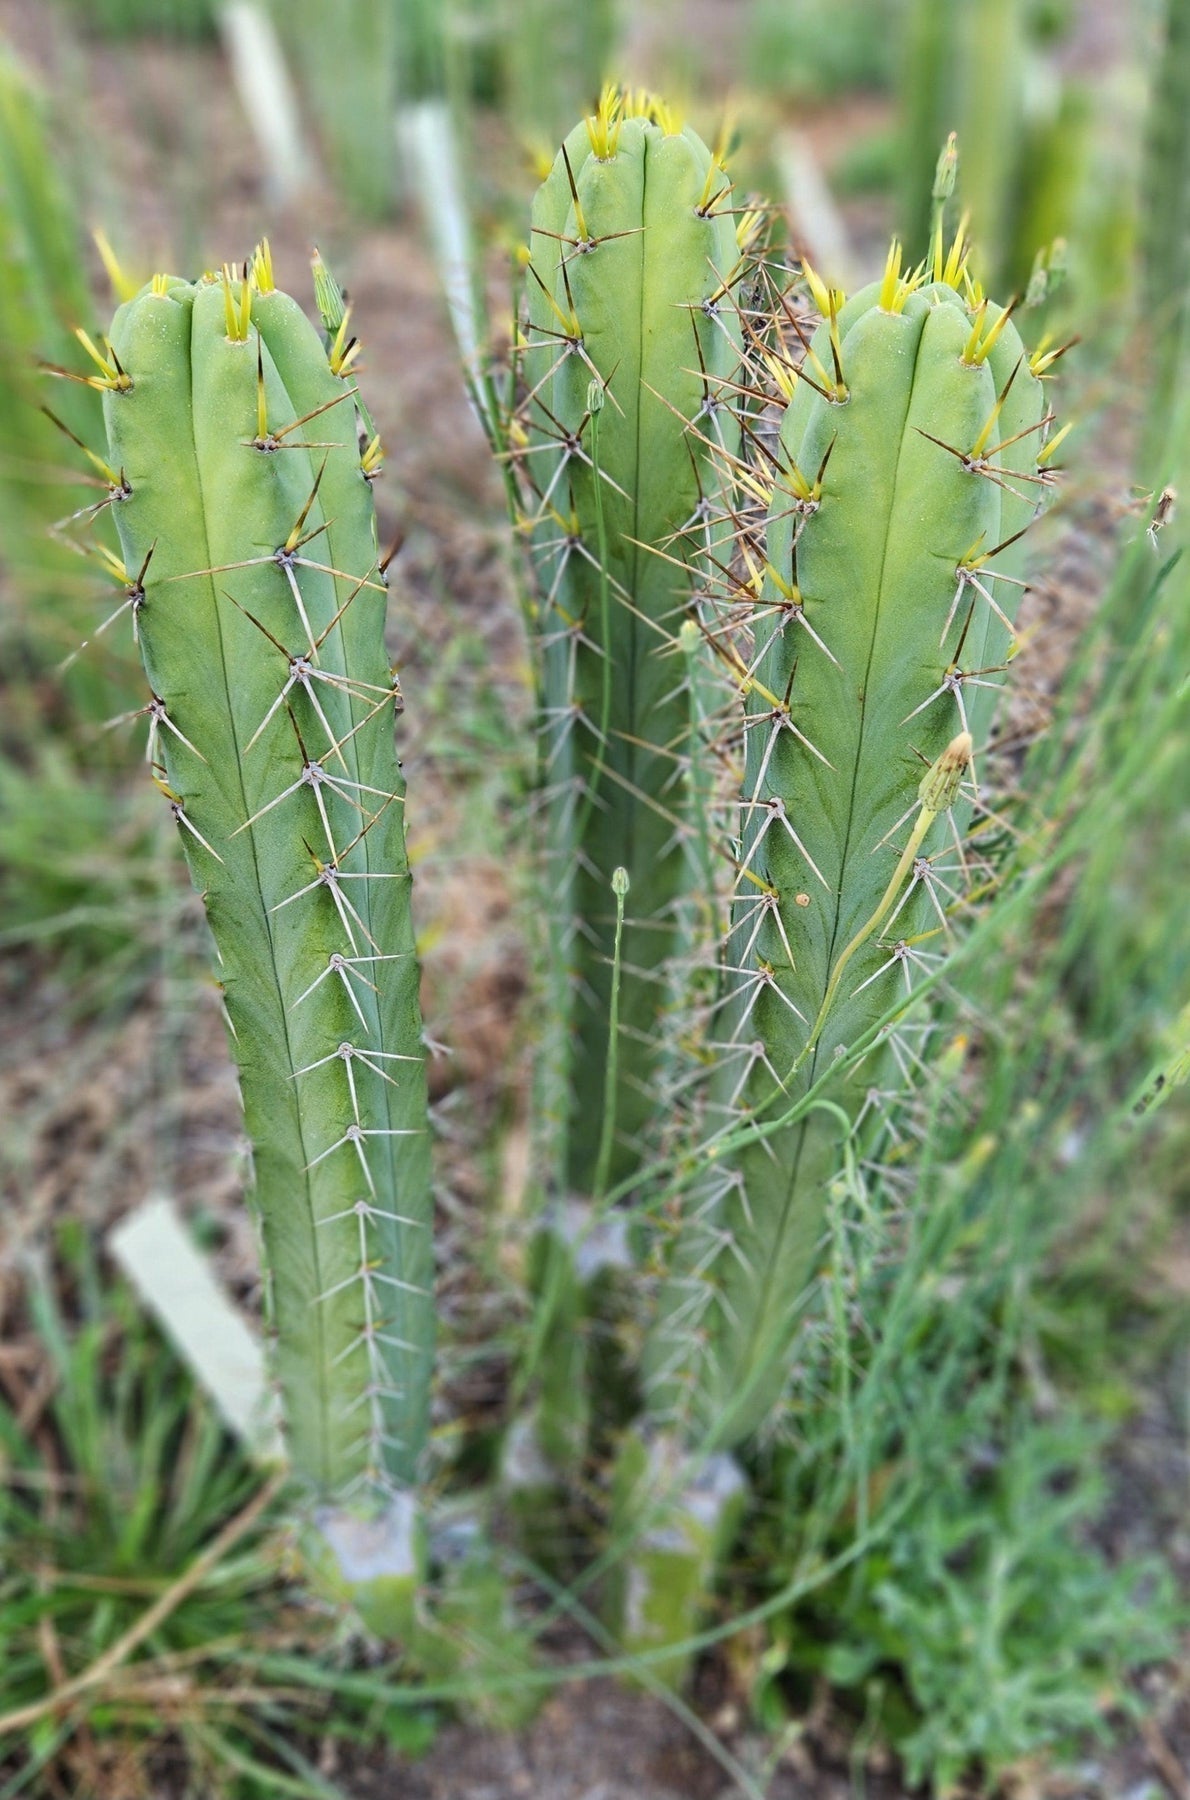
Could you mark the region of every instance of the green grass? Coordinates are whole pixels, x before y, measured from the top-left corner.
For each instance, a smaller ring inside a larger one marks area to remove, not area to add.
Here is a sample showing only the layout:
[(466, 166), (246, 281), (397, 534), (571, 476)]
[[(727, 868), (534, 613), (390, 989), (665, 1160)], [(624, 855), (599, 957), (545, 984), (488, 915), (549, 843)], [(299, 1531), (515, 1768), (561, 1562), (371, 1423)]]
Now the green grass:
[(31, 765), (0, 754), (0, 953), (20, 954), (19, 973), (25, 982), (51, 971), (62, 989), (66, 1011), (77, 1017), (124, 1010), (146, 990), (173, 944), (197, 939), (175, 844), (151, 788), (139, 778), (133, 788), (113, 778), (112, 771), (87, 772), (78, 751), (47, 738), (37, 741)]
[(13, 1359), (0, 1406), (0, 1712), (0, 1796), (55, 1795), (67, 1791), (125, 1800), (154, 1795), (168, 1779), (183, 1792), (247, 1800), (289, 1794), (325, 1797), (337, 1791), (315, 1769), (321, 1739), (385, 1740), (407, 1752), (424, 1746), (433, 1734), (433, 1717), (425, 1707), (385, 1708), (381, 1680), (363, 1698), (339, 1687), (357, 1658), (332, 1613), (313, 1608), (296, 1581), (286, 1494), (249, 1464), (121, 1287), (113, 1289), (78, 1225), (61, 1233), (56, 1257), (30, 1263), (23, 1295), (38, 1349), (36, 1362)]
[(959, 1430), (929, 1437), (930, 1460), (917, 1466), (922, 1489), (884, 1548), (777, 1626), (755, 1697), (762, 1717), (771, 1727), (786, 1721), (792, 1697), (804, 1705), (811, 1676), (823, 1676), (870, 1733), (892, 1744), (903, 1761), (907, 1781), (944, 1794), (972, 1775), (992, 1784), (1039, 1754), (1050, 1764), (1068, 1762), (1141, 1709), (1128, 1677), (1176, 1652), (1178, 1612), (1171, 1579), (1158, 1558), (1113, 1568), (1087, 1535), (1104, 1503), (1104, 1479), (1095, 1469), (1104, 1447), (1102, 1434), (1067, 1422), (1050, 1427), (1028, 1417), (987, 1420), (984, 1434), (970, 1435), (980, 1421), (969, 1405), (959, 1415)]

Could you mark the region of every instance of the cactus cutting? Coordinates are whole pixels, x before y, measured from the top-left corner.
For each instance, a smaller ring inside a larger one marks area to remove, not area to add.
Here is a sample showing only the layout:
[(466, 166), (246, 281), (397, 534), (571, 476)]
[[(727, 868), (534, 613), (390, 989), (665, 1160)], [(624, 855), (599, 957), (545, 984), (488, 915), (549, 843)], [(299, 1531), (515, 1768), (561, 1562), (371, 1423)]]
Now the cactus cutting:
[(690, 1224), (678, 1236), (650, 1352), (654, 1414), (727, 1447), (759, 1428), (780, 1392), (822, 1229), (827, 1186), (842, 1165), (844, 1141), (863, 1114), (877, 1130), (883, 1097), (915, 1050), (895, 1034), (795, 1124), (721, 1156), (715, 1140), (778, 1117), (876, 1028), (914, 977), (937, 966), (972, 880), (962, 823), (979, 804), (978, 767), (991, 709), (1015, 645), (1014, 617), (1022, 584), (1013, 555), (1048, 486), (1052, 414), (1010, 316), (970, 283), (963, 229), (947, 252), (939, 220), (929, 266), (905, 274), (894, 243), (883, 279), (848, 300), (806, 270), (820, 325), (796, 370), (777, 352), (768, 361), (787, 399), (772, 476), (762, 575), (748, 616), (755, 640), (743, 680), (745, 756), (736, 887), (714, 1035), (717, 1063), (707, 1107), (709, 1165)]
[[(520, 530), (528, 540), (538, 580), (534, 648), (540, 664), (542, 754), (556, 991), (554, 997), (562, 1188), (589, 1196), (600, 1164), (612, 1183), (627, 1178), (655, 1139), (654, 1090), (666, 1055), (664, 1017), (673, 997), (671, 964), (682, 943), (682, 908), (694, 885), (697, 863), (687, 773), (692, 710), (679, 653), (680, 633), (724, 504), (715, 450), (731, 453), (741, 336), (734, 293), (741, 256), (724, 162), (661, 102), (607, 89), (597, 112), (570, 132), (534, 202), (519, 363), (524, 391), (510, 434), (521, 490)], [(604, 1108), (616, 912), (611, 879), (619, 867), (628, 878), (614, 1061), (617, 1071)], [(611, 1131), (609, 1156), (599, 1156), (603, 1130)]]
[(379, 560), (361, 401), (296, 303), (273, 286), (267, 245), (239, 275), (208, 276), (194, 285), (162, 275), (118, 310), (101, 360), (109, 454), (124, 483), (112, 504), (136, 601), (137, 634), (151, 688), (152, 754), (210, 922), (249, 1136), (289, 1457), (318, 1502), (359, 1504), (416, 1482), (425, 1445), (433, 1336), (429, 1133), (401, 775), (393, 748), (394, 678), (384, 650), (385, 574)]

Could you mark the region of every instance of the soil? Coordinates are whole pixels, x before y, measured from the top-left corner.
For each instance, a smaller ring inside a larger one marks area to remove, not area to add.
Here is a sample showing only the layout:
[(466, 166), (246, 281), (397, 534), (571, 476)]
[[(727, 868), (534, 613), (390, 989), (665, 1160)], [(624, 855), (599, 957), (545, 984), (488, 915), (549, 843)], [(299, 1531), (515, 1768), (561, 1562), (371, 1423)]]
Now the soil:
[[(460, 709), (480, 690), (515, 720), (525, 715), (522, 639), (508, 572), (499, 483), (463, 390), (433, 268), (411, 217), (360, 233), (349, 230), (329, 190), (315, 185), (297, 210), (279, 211), (265, 200), (251, 138), (214, 48), (89, 43), (81, 63), (44, 0), (0, 0), (0, 29), (65, 97), (74, 147), (96, 146), (135, 215), (122, 243), (147, 266), (189, 252), (206, 262), (241, 256), (267, 230), (281, 285), (306, 294), (308, 248), (318, 240), (350, 290), (356, 326), (367, 347), (366, 390), (390, 456), (379, 494), (383, 533), (405, 535), (394, 569), (393, 630), (405, 691), (411, 834), (428, 947), (426, 1009), (433, 1032), (452, 1048), (435, 1067), (435, 1089), (451, 1133), (451, 1188), (443, 1235), (485, 1229), (478, 1212), (493, 1175), (480, 1147), (501, 1127), (503, 1204), (515, 1211), (525, 1089), (518, 1006), (525, 984), (526, 947), (513, 920), (515, 865), (495, 856), (463, 866), (449, 851), (467, 801), (417, 707), (418, 689), (432, 679), (460, 619), (483, 646), (481, 666), (458, 675)], [(23, 1247), (65, 1214), (81, 1215), (98, 1238), (126, 1210), (163, 1187), (215, 1236), (222, 1276), (249, 1309), (256, 1304), (255, 1247), (241, 1204), (244, 1157), (236, 1089), (214, 990), (192, 978), (179, 993), (162, 978), (133, 1013), (114, 1024), (78, 1026), (52, 973), (0, 961), (0, 1117), (12, 1122), (0, 1167), (8, 1192), (0, 1254), (0, 1328)], [(514, 1735), (452, 1723), (416, 1765), (371, 1759), (327, 1770), (363, 1800), (717, 1800), (738, 1790), (730, 1776), (661, 1700), (602, 1680), (558, 1687), (528, 1729)], [(1190, 1676), (1164, 1672), (1150, 1724), (1064, 1785), (1023, 1769), (1016, 1795), (1087, 1800), (1190, 1800)], [(888, 1764), (856, 1757), (853, 1732), (824, 1695), (767, 1779), (769, 1800), (901, 1800), (903, 1790)], [(1121, 1543), (1187, 1529), (1160, 1510), (1187, 1487), (1188, 1461), (1169, 1406), (1155, 1402), (1124, 1449), (1130, 1496), (1116, 1524)], [(1099, 569), (1082, 526), (1066, 533), (1054, 583), (1030, 602), (1054, 650), (1032, 664), (1033, 698), (1019, 703), (1014, 730), (1033, 730), (1073, 633), (1099, 595)], [(712, 1667), (694, 1701), (709, 1730), (744, 1766), (761, 1772), (771, 1748), (748, 1734), (742, 1707)], [(473, 1292), (453, 1295), (475, 1333), (487, 1327)], [(494, 146), (507, 180), (530, 184), (508, 146)], [(178, 887), (178, 931), (195, 930), (195, 905)], [(829, 156), (838, 126), (808, 121)], [(1119, 495), (1094, 503), (1108, 521), (1124, 500)], [(187, 188), (178, 171), (184, 157), (201, 166)], [(505, 306), (498, 258), (493, 292)], [(189, 217), (201, 181), (201, 215)], [(177, 244), (196, 225), (198, 243)]]

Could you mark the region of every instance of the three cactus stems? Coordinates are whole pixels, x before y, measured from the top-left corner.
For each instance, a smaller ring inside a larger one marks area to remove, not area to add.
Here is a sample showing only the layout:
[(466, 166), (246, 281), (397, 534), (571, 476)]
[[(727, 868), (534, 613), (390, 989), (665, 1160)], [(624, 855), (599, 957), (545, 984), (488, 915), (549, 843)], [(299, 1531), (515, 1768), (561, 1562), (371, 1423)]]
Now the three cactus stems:
[[(567, 139), (535, 200), (517, 353), (518, 401), (504, 428), (530, 564), (552, 979), (546, 1094), (555, 1197), (605, 1210), (617, 1195), (658, 1198), (651, 1172), (683, 1093), (684, 1180), (650, 1210), (643, 1392), (652, 1433), (687, 1452), (727, 1451), (757, 1432), (779, 1398), (843, 1146), (871, 1143), (924, 1042), (888, 1029), (904, 990), (939, 963), (981, 871), (969, 835), (993, 704), (1015, 647), (1023, 534), (1050, 486), (1057, 442), (1042, 385), (1059, 351), (1025, 351), (1012, 317), (971, 280), (963, 229), (947, 244), (939, 215), (926, 261), (905, 271), (895, 244), (883, 279), (847, 300), (806, 268), (803, 290), (775, 293), (718, 154), (658, 102), (611, 91)], [(381, 451), (360, 393), (341, 295), (316, 265), (322, 333), (275, 286), (264, 246), (239, 273), (155, 280), (121, 306), (87, 380), (102, 393), (108, 444), (100, 465), (125, 559), (125, 599), (148, 677), (150, 757), (206, 907), (244, 1104), (290, 1458), (317, 1502), (363, 1515), (414, 1489), (424, 1466), (434, 1333), (430, 1135), (401, 774), (393, 744), (399, 690), (384, 648), (386, 589), (371, 496)], [(759, 425), (781, 406), (779, 438)]]

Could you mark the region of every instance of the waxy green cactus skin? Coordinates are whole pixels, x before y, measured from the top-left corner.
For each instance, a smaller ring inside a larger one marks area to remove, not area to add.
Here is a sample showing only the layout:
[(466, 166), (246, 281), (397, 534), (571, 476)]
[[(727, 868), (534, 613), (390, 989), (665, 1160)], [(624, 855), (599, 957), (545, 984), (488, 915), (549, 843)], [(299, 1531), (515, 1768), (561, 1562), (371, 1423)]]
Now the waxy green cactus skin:
[[(984, 354), (972, 354), (973, 309), (952, 286), (935, 281), (890, 309), (881, 283), (859, 293), (838, 314), (839, 362), (847, 396), (826, 397), (801, 379), (779, 433), (785, 473), (778, 474), (768, 520), (766, 577), (755, 617), (754, 675), (746, 693), (746, 755), (739, 879), (726, 958), (728, 988), (708, 1120), (710, 1137), (781, 1115), (882, 1017), (914, 971), (895, 951), (932, 931), (925, 955), (944, 948), (939, 917), (964, 882), (941, 817), (920, 852), (936, 861), (938, 885), (920, 861), (897, 909), (856, 953), (820, 1028), (814, 1032), (835, 960), (876, 911), (909, 834), (923, 771), (968, 726), (976, 740), (976, 774), (994, 692), (976, 682), (999, 684), (1011, 633), (964, 571), (973, 572), (1009, 620), (1022, 590), (999, 580), (1011, 553), (975, 563), (1029, 523), (1044, 491), (1037, 465), (1046, 423), (1042, 389), (1010, 321)], [(883, 1048), (827, 1092), (835, 1110), (818, 1110), (712, 1166), (685, 1220), (660, 1306), (647, 1366), (653, 1413), (719, 1448), (735, 1444), (760, 1425), (787, 1376), (787, 1358), (816, 1254), (828, 1183), (842, 1164), (841, 1140), (891, 1068)], [(821, 492), (804, 504), (789, 473), (795, 466), (807, 484), (822, 470)], [(813, 341), (821, 369), (833, 367), (827, 325)], [(988, 305), (978, 334), (985, 345), (1001, 309)]]
[(615, 116), (606, 97), (599, 115), (572, 131), (534, 202), (522, 371), (528, 396), (518, 462), (526, 479), (526, 517), (541, 598), (537, 626), (543, 709), (554, 964), (562, 973), (555, 1000), (563, 1067), (561, 1187), (589, 1194), (601, 1135), (609, 1025), (615, 905), (610, 883), (617, 866), (629, 875), (620, 993), (614, 1148), (608, 1175), (613, 1184), (631, 1176), (651, 1132), (661, 1056), (660, 1021), (670, 996), (667, 967), (681, 943), (680, 908), (694, 881), (687, 772), (690, 714), (677, 638), (696, 582), (693, 570), (721, 479), (706, 439), (730, 446), (734, 420), (729, 383), (739, 361), (739, 333), (730, 288), (739, 258), (727, 178), (693, 130), (668, 129), (664, 116)]
[(296, 1470), (319, 1499), (340, 1502), (416, 1481), (426, 1433), (433, 1332), (429, 1136), (401, 776), (393, 747), (394, 683), (384, 650), (385, 583), (378, 564), (372, 495), (362, 466), (353, 389), (333, 371), (324, 345), (295, 302), (259, 278), (247, 321), (239, 282), (158, 280), (116, 313), (111, 342), (131, 385), (104, 397), (111, 458), (131, 490), (114, 508), (130, 581), (143, 569), (138, 618), (156, 752), (213, 933), (251, 1147), (289, 1452)]

